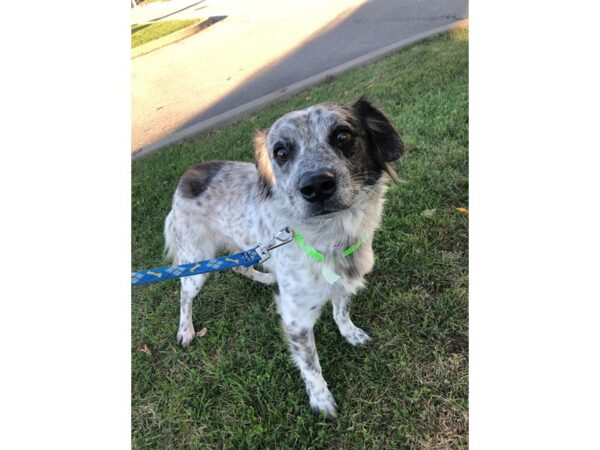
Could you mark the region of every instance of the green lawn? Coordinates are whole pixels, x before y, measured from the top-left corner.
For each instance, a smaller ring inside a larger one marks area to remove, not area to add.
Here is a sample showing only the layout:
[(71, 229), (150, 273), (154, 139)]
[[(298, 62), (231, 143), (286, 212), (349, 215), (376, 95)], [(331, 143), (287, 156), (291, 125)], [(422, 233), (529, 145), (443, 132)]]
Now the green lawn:
[[(382, 228), (375, 236), (376, 266), (367, 277), (367, 287), (354, 298), (352, 319), (374, 338), (366, 348), (352, 348), (339, 335), (328, 306), (316, 326), (317, 346), (325, 378), (341, 409), (339, 420), (329, 424), (311, 412), (301, 377), (290, 359), (281, 335), (273, 297), (275, 287), (261, 285), (233, 272), (216, 273), (208, 281), (194, 304), (194, 323), (197, 331), (206, 326), (209, 332), (185, 350), (176, 345), (179, 283), (172, 281), (134, 288), (132, 296), (132, 440), (134, 448), (208, 448), (391, 449), (414, 448), (443, 449), (466, 448), (468, 439), (468, 215), (455, 208), (468, 208), (468, 30), (461, 30), (419, 43), (369, 66), (355, 70), (262, 111), (234, 125), (182, 142), (132, 165), (132, 257), (134, 270), (165, 264), (160, 259), (163, 246), (162, 229), (179, 176), (192, 164), (211, 159), (252, 160), (252, 138), (255, 128), (268, 126), (284, 113), (323, 101), (352, 103), (364, 93), (386, 112), (404, 139), (407, 153), (395, 166), (407, 183), (393, 185), (388, 193)], [(148, 345), (151, 355), (138, 350), (140, 344)]]
[(149, 24), (138, 24), (132, 25), (131, 32), (131, 47), (134, 48), (165, 36), (183, 28), (202, 21), (201, 19), (193, 19), (189, 20), (161, 21)]

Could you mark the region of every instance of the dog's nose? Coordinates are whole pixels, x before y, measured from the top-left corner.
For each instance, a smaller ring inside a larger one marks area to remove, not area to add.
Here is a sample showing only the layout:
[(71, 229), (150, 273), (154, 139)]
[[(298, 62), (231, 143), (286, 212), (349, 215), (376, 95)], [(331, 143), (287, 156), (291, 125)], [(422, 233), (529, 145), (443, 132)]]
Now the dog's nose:
[(317, 171), (307, 172), (301, 176), (299, 189), (304, 199), (310, 202), (322, 201), (331, 197), (336, 190), (337, 185), (335, 175), (327, 170), (321, 170)]

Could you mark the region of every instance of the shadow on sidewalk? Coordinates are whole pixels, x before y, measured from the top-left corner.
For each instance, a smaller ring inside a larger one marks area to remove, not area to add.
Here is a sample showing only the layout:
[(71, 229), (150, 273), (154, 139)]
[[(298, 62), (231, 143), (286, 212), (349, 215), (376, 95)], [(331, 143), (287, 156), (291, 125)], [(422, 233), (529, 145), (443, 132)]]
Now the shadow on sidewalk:
[[(468, 17), (467, 0), (457, 2), (456, 6), (444, 6), (449, 13), (433, 14), (427, 9), (431, 6), (416, 4), (422, 13), (398, 17), (397, 7), (394, 2), (369, 1), (348, 14), (344, 12), (327, 25), (313, 34), (282, 57), (268, 64), (254, 73), (252, 77), (208, 107), (199, 111), (195, 116), (173, 131), (174, 133), (276, 91), (285, 92), (286, 87), (373, 51), (423, 32), (463, 19)], [(373, 31), (374, 27), (378, 28), (375, 38)], [(330, 98), (335, 102), (337, 98)]]

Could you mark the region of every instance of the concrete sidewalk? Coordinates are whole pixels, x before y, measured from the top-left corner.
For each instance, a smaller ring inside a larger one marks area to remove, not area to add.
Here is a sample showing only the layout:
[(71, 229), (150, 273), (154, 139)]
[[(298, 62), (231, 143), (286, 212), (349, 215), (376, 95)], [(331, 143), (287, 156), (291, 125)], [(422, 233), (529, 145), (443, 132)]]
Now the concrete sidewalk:
[[(139, 13), (135, 20), (157, 20), (185, 18), (181, 14), (200, 14), (204, 17), (226, 15), (225, 19), (198, 34), (132, 61), (132, 151), (159, 144), (169, 136), (298, 82), (394, 43), (467, 17), (467, 0), (379, 0), (375, 1), (349, 0), (326, 2), (319, 0), (292, 0), (284, 2), (269, 0), (199, 0), (192, 1), (176, 0), (169, 10), (162, 6), (144, 16)], [(149, 8), (155, 4), (134, 9)]]

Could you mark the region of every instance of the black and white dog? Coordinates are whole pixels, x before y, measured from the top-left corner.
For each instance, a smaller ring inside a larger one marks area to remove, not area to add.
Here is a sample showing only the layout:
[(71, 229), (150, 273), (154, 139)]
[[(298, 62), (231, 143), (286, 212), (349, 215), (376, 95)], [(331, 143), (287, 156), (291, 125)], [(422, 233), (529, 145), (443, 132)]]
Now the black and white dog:
[[(180, 180), (165, 226), (166, 250), (177, 264), (213, 258), (219, 251), (238, 252), (264, 242), (287, 225), (302, 239), (273, 250), (271, 259), (264, 264), (268, 273), (243, 268), (236, 271), (262, 283), (278, 283), (279, 293), (275, 298), (293, 358), (304, 380), (312, 408), (323, 412), (331, 419), (335, 418), (337, 405), (322, 374), (316, 350), (313, 328), (323, 305), (331, 298), (334, 317), (340, 332), (351, 345), (364, 344), (371, 338), (349, 319), (350, 296), (363, 286), (364, 276), (373, 268), (372, 238), (380, 223), (387, 179), (396, 177), (395, 172), (387, 163), (398, 159), (404, 151), (401, 138), (383, 114), (363, 98), (352, 105), (324, 103), (284, 115), (268, 130), (258, 132), (255, 141), (256, 165), (241, 162), (211, 161), (190, 168)], [(196, 336), (192, 320), (192, 300), (199, 292), (208, 275), (198, 275), (181, 279), (180, 321), (177, 339), (185, 347)]]

